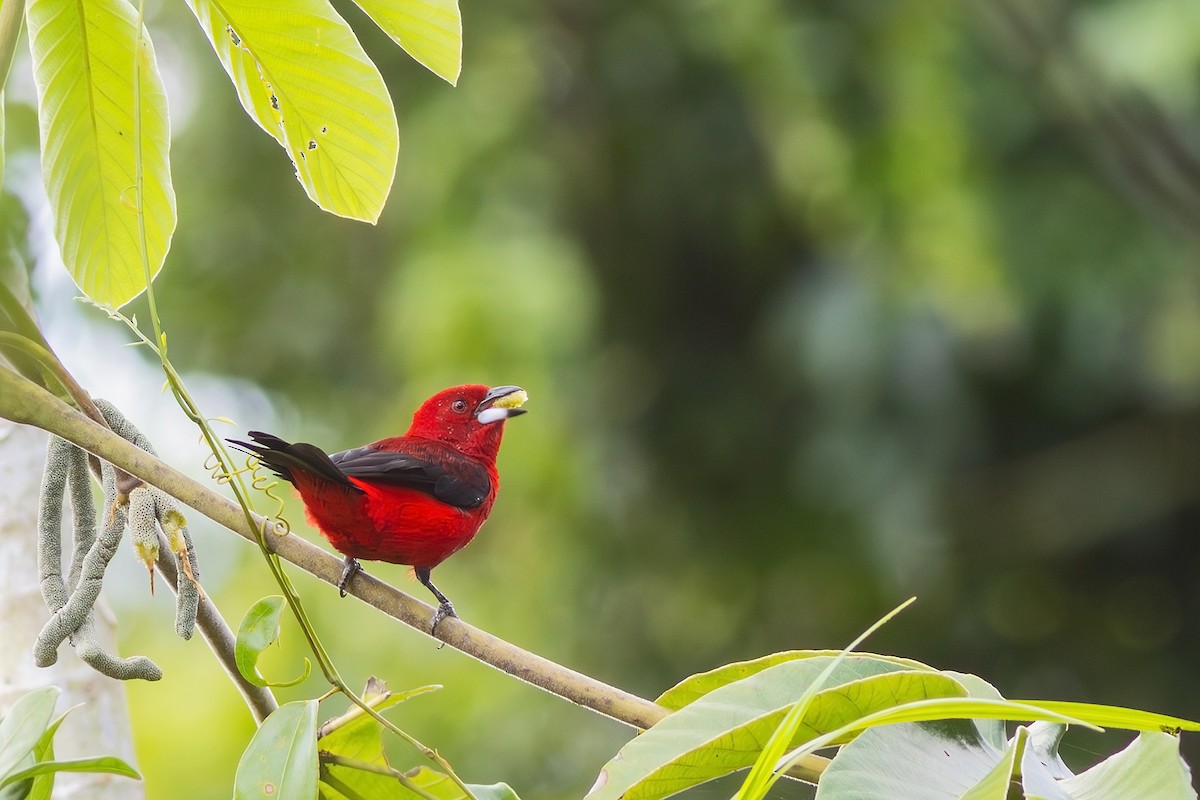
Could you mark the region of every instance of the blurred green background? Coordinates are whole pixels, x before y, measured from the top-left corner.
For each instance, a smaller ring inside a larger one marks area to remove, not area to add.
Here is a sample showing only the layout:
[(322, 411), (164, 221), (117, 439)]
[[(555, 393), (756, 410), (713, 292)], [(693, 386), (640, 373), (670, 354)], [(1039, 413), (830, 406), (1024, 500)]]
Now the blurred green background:
[[(176, 124), (172, 154), (181, 225), (156, 290), (175, 365), (198, 381), (227, 387), (250, 412), (227, 435), (261, 427), (338, 450), (401, 431), (422, 398), (454, 382), (519, 383), (531, 393), (530, 414), (509, 425), (501, 460), (504, 491), (480, 539), (434, 573), (465, 619), (546, 656), (650, 698), (692, 672), (781, 649), (839, 647), (906, 596), (920, 599), (868, 647), (984, 676), (1008, 696), (1104, 701), (1199, 718), (1200, 547), (1200, 6), (1183, 0), (1064, 2), (905, 0), (586, 2), (465, 3), (465, 68), (457, 90), (422, 71), (347, 2), (337, 2), (388, 80), (401, 122), (401, 162), (388, 207), (377, 228), (325, 216), (307, 201), (278, 146), (247, 119), (207, 43), (182, 3), (148, 10)], [(399, 724), (443, 753), (470, 782), (509, 781), (523, 798), (579, 797), (630, 731), (503, 676), (300, 576), (315, 622), (351, 684), (379, 674), (395, 688), (444, 684), (396, 711)], [(161, 684), (128, 686), (141, 766), (152, 798), (224, 797), (253, 723), (202, 644), (171, 637), (169, 598), (149, 599), (133, 565), (128, 593), (115, 596), (124, 651), (149, 653), (167, 672)], [(256, 552), (236, 537), (200, 526), (205, 585), (232, 622), (273, 587)], [(304, 645), (289, 629), (266, 670), (285, 678), (299, 672)], [(147, 405), (171, 409), (152, 368), (128, 378)], [(32, 147), (31, 122), (10, 98), (10, 147)], [(400, 566), (367, 568), (428, 600)], [(1067, 743), (1066, 756), (1079, 763), (1112, 743)], [(114, 327), (92, 310), (71, 306), (94, 329)], [(320, 694), (315, 678), (283, 699)], [(94, 394), (130, 393), (91, 379)], [(293, 526), (313, 537), (293, 504)], [(421, 763), (397, 747), (396, 764)]]

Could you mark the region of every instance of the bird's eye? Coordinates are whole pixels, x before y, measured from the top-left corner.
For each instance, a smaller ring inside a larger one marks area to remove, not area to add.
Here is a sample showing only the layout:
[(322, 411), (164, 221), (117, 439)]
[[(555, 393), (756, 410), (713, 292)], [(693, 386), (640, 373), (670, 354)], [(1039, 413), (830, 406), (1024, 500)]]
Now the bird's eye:
[(466, 401), (462, 399), (458, 399), (453, 402), (451, 406), (452, 410), (457, 413), (464, 413), (467, 409), (467, 405)]

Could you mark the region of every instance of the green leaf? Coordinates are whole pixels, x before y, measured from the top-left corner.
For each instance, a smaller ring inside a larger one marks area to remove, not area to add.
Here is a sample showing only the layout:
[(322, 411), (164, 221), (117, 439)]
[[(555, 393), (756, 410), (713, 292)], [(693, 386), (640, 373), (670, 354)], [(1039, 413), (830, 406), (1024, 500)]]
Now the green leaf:
[[(841, 749), (824, 772), (818, 785), (816, 800), (852, 797), (856, 800), (956, 800), (969, 797), (973, 800), (1003, 800), (1015, 761), (1016, 747), (997, 750), (985, 741), (976, 727), (968, 721), (948, 720), (936, 722), (899, 724), (872, 728)], [(995, 793), (997, 784), (1003, 788), (1000, 794)]]
[(357, 5), (375, 21), (378, 26), (417, 61), (452, 85), (456, 85), (462, 66), (462, 21), (457, 0), (356, 0)]
[(5, 781), (34, 749), (50, 724), (59, 691), (56, 687), (45, 687), (23, 695), (0, 722), (0, 782)]
[[(942, 673), (954, 679), (966, 689), (969, 697), (1000, 701), (1005, 700), (998, 690), (988, 682), (977, 676), (967, 673), (962, 673), (950, 670), (943, 670)], [(1005, 720), (999, 719), (976, 719), (975, 724), (986, 741), (998, 750), (1003, 749), (1007, 746), (1008, 739)]]
[[(1073, 775), (1058, 754), (1058, 746), (1066, 729), (1065, 725), (1034, 721), (1029, 727), (1021, 760), (1021, 784), (1027, 800), (1060, 800), (1066, 793), (1056, 782)], [(1017, 730), (1027, 730), (1022, 727)]]
[(775, 770), (776, 764), (795, 738), (817, 692), (824, 687), (831, 674), (842, 664), (853, 650), (867, 638), (915, 600), (910, 598), (878, 620), (835, 656), (788, 711), (758, 756), (750, 771), (736, 795), (734, 800), (761, 800), (780, 776)]
[[(681, 708), (719, 687), (741, 680), (778, 664), (799, 659), (838, 656), (839, 650), (796, 650), (775, 653), (752, 660), (730, 663), (706, 672), (690, 676), (662, 694), (655, 702), (673, 711)], [(859, 655), (882, 661), (887, 661), (912, 670), (933, 671), (933, 668), (917, 661), (891, 656), (865, 653)]]
[(851, 797), (857, 800), (890, 800), (901, 796), (907, 800), (1005, 800), (1019, 757), (1024, 797), (1053, 800), (1195, 800), (1190, 771), (1178, 754), (1178, 738), (1162, 732), (1143, 733), (1127, 748), (1078, 776), (1071, 775), (1056, 754), (1061, 729), (1042, 725), (1020, 727), (1002, 751), (990, 745), (969, 721), (947, 720), (937, 722), (913, 723), (872, 727), (836, 754), (819, 783), (816, 800)]
[(140, 145), (144, 189), (141, 210), (144, 216), (146, 251), (151, 279), (161, 270), (176, 223), (175, 202), (169, 167), (169, 130), (166, 97), (146, 28), (139, 28), (136, 10), (125, 0), (90, 0), (87, 4), (44, 0), (30, 0), (27, 12), (32, 57), (39, 101), (43, 177), (55, 220), (55, 233), (65, 265), (82, 292), (99, 304), (121, 307), (145, 290), (148, 278), (142, 261), (136, 180), (137, 151)]
[[(55, 781), (55, 773), (48, 773), (34, 778), (26, 800), (51, 800)], [(35, 748), (32, 754), (34, 763), (42, 761), (54, 761), (53, 732), (62, 718), (61, 716), (58, 721), (49, 729)]]
[[(321, 797), (330, 800), (416, 800), (425, 796), (410, 790), (392, 777), (346, 768), (340, 766), (330, 780), (331, 785), (322, 782)], [(420, 767), (405, 773), (405, 777), (420, 790), (438, 800), (468, 800), (468, 796), (448, 775), (426, 767)], [(515, 792), (504, 782), (490, 785), (467, 784), (467, 788), (477, 800), (520, 800)], [(335, 768), (325, 764), (327, 771)]]
[[(70, 708), (53, 721), (43, 733), (31, 754), (32, 758), (31, 763), (54, 760), (53, 739), (62, 723), (71, 711), (79, 705)], [(27, 800), (47, 800), (51, 799), (54, 783), (54, 773), (50, 772), (34, 778)]]
[(286, 150), (309, 197), (322, 208), (338, 215), (375, 223), (381, 213), (392, 183), (398, 156), (399, 138), (394, 109), (381, 75), (361, 47), (352, 30), (325, 0), (189, 0), (189, 5), (234, 84), (245, 111)]
[(1077, 776), (1070, 777), (1060, 782), (1059, 786), (1075, 800), (1122, 800), (1135, 797), (1139, 800), (1194, 800), (1198, 796), (1192, 787), (1190, 770), (1179, 754), (1179, 738), (1164, 732), (1142, 732), (1128, 747)]
[(83, 772), (116, 774), (140, 780), (140, 774), (123, 760), (113, 756), (96, 757), (76, 759), (65, 761), (42, 761), (32, 766), (14, 773), (4, 780), (0, 787), (10, 782), (58, 772)]
[[(753, 764), (762, 748), (787, 711), (833, 660), (827, 656), (785, 662), (714, 690), (672, 714), (627, 744), (605, 767), (593, 793), (594, 800), (660, 798)], [(917, 698), (965, 695), (962, 685), (941, 673), (916, 671), (890, 661), (863, 656), (850, 656), (830, 674), (829, 687), (815, 694), (791, 747), (872, 713)]]
[(234, 800), (311, 800), (317, 797), (318, 767), (316, 731), (317, 727), (317, 700), (288, 702), (269, 715), (257, 731), (240, 759), (235, 777)]
[[(407, 772), (405, 776), (417, 786), (440, 800), (466, 800), (467, 796), (449, 776), (427, 767), (421, 767)], [(477, 800), (520, 800), (514, 790), (504, 782), (488, 785), (466, 784), (468, 788)]]
[(403, 800), (410, 800), (420, 797), (402, 786), (395, 777), (347, 767), (322, 763), (320, 775), (319, 796), (323, 800)]
[(1159, 731), (1172, 732), (1181, 730), (1200, 731), (1200, 722), (1160, 714), (1122, 707), (1065, 701), (1015, 700), (1011, 702), (1037, 707), (1049, 711), (1082, 720), (1097, 726), (1139, 731)]
[[(353, 718), (319, 739), (320, 751), (340, 755), (357, 760), (378, 763), (386, 763), (383, 746), (383, 727), (378, 721), (356, 707), (352, 707), (350, 713), (358, 712)], [(436, 684), (398, 693), (386, 693), (385, 699), (371, 705), (377, 712), (381, 712), (413, 697), (442, 688)], [(364, 699), (371, 703), (372, 695), (365, 694)]]
[(242, 677), (257, 686), (287, 687), (297, 685), (308, 677), (311, 671), (311, 664), (306, 657), (303, 673), (298, 677), (289, 681), (272, 682), (262, 678), (257, 669), (258, 660), (266, 649), (278, 640), (281, 631), (280, 616), (286, 604), (284, 596), (273, 595), (262, 598), (248, 610), (240, 624), (235, 644), (235, 661)]
[[(356, 706), (352, 706), (345, 717), (339, 719), (342, 724), (318, 740), (320, 752), (339, 755), (359, 761), (381, 764), (388, 764), (384, 751), (382, 724)], [(356, 796), (370, 800), (410, 795), (393, 777), (334, 764), (322, 764), (321, 791), (323, 797), (331, 798)], [(442, 687), (434, 685), (421, 687), (403, 692), (389, 693), (382, 682), (371, 677), (362, 696), (377, 711), (381, 712), (413, 697)]]

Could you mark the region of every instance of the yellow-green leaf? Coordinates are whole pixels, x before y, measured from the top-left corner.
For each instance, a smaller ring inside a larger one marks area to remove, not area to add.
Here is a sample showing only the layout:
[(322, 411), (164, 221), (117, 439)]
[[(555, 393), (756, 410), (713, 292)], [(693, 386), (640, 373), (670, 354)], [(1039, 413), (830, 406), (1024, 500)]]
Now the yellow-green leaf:
[(144, 216), (145, 246), (151, 280), (162, 267), (176, 223), (175, 200), (169, 169), (169, 130), (166, 96), (145, 26), (139, 30), (137, 12), (126, 0), (90, 0), (86, 3), (66, 3), (55, 0), (29, 0), (27, 16), (39, 107), (43, 176), (55, 220), (55, 233), (67, 268), (82, 291), (98, 304), (124, 305), (146, 289), (147, 277), (141, 254), (142, 235), (136, 177), (139, 145), (144, 187), (140, 208)]
[(451, 84), (456, 85), (462, 67), (462, 24), (457, 0), (357, 0), (357, 5), (371, 17), (373, 21), (411, 56), (434, 73)]
[(231, 79), (247, 113), (285, 149), (307, 194), (318, 206), (337, 215), (373, 222), (377, 221), (392, 185), (398, 156), (399, 136), (393, 105), (382, 78), (347, 24), (325, 0), (188, 0), (191, 7)]
[(235, 662), (241, 676), (250, 683), (262, 687), (287, 687), (296, 685), (304, 681), (311, 672), (311, 664), (306, 657), (302, 674), (295, 679), (284, 681), (268, 681), (259, 674), (257, 664), (264, 651), (279, 639), (281, 629), (280, 616), (286, 604), (284, 596), (272, 595), (260, 599), (247, 612), (240, 625), (235, 644)]
[[(608, 762), (589, 797), (593, 800), (655, 800), (753, 764), (764, 746), (791, 707), (835, 659), (821, 656), (785, 661), (736, 682), (719, 687), (674, 712), (624, 746), (618, 756)], [(907, 701), (967, 694), (963, 686), (940, 673), (914, 670), (900, 664), (871, 657), (851, 656), (835, 667), (823, 688), (812, 697), (811, 704), (789, 746), (795, 746)], [(832, 744), (851, 738), (835, 736)]]

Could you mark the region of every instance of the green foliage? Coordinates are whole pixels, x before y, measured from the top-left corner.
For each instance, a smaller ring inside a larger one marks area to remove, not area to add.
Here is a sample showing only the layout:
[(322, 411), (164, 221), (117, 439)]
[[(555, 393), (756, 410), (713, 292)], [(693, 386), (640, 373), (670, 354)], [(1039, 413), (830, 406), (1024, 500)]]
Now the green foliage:
[(102, 0), (83, 6), (55, 0), (30, 0), (27, 11), (42, 136), (42, 173), (55, 218), (55, 232), (64, 261), (79, 287), (94, 301), (119, 308), (145, 290), (147, 278), (143, 250), (151, 279), (161, 270), (176, 223), (175, 202), (168, 157), (170, 135), (165, 94), (154, 53), (137, 11), (125, 0)]
[[(56, 0), (29, 0), (26, 16), (38, 93), (43, 177), (55, 219), (55, 232), (65, 264), (84, 294), (99, 304), (118, 308), (141, 294), (163, 267), (177, 220), (169, 158), (170, 132), (165, 91), (142, 13), (127, 0), (96, 0), (85, 7)], [(268, 4), (195, 0), (189, 4), (231, 79), (248, 115), (284, 148), (306, 193), (322, 208), (339, 215), (372, 222), (378, 219), (390, 190), (398, 157), (398, 125), (386, 85), (349, 26), (325, 0)], [(390, 36), (436, 73), (454, 84), (461, 68), (461, 22), (455, 0), (409, 0), (401, 5), (364, 2), (363, 7)], [(0, 97), (3, 89), (20, 22), (9, 3), (0, 19)], [(3, 139), (3, 111), (0, 107), (0, 143)]]
[(317, 724), (317, 703), (314, 699), (283, 704), (265, 720), (255, 733), (239, 762), (234, 787), (234, 800), (276, 800), (284, 797), (299, 800), (311, 800), (317, 796), (318, 767), (316, 738)]
[(311, 662), (306, 658), (303, 673), (293, 680), (274, 682), (263, 679), (257, 668), (258, 661), (264, 651), (278, 640), (280, 635), (280, 617), (286, 606), (286, 599), (278, 594), (259, 599), (246, 613), (239, 627), (235, 644), (235, 658), (238, 669), (244, 679), (258, 686), (286, 687), (296, 685), (306, 680), (311, 671)]
[[(445, 800), (456, 800), (467, 796), (462, 787), (446, 774), (426, 767), (421, 767), (402, 773), (391, 768), (384, 750), (383, 729), (377, 720), (354, 707), (347, 715), (324, 725), (318, 742), (322, 759), (320, 795), (323, 800), (409, 798), (421, 797), (421, 790)], [(362, 696), (377, 712), (381, 712), (411, 698), (441, 687), (429, 686), (398, 693), (389, 692), (381, 682), (372, 678)], [(473, 791), (478, 787), (469, 787), (479, 800), (491, 797), (504, 798), (491, 787), (484, 795)], [(343, 758), (348, 762), (333, 763), (332, 758)], [(378, 771), (369, 771), (366, 766), (376, 767)], [(507, 797), (516, 798), (509, 788)], [(324, 733), (332, 725), (332, 731)]]
[[(963, 784), (951, 773), (945, 784), (964, 788), (978, 784), (979, 799), (1007, 783), (1019, 759), (1023, 733), (1018, 733), (1006, 748), (997, 748), (995, 729), (983, 723), (959, 720), (1037, 720), (1158, 732), (1165, 730), (1200, 730), (1200, 723), (1129, 709), (1087, 704), (1000, 699), (995, 689), (978, 678), (870, 656), (841, 654), (836, 658), (816, 653), (803, 657), (767, 656), (756, 663), (779, 662), (760, 671), (724, 670), (728, 681), (689, 703), (626, 745), (604, 768), (590, 797), (597, 800), (620, 797), (655, 800), (755, 764), (742, 790), (746, 797), (761, 798), (776, 776), (820, 748), (844, 745), (817, 783), (823, 788), (845, 751), (852, 762), (843, 771), (859, 782), (835, 781), (836, 789), (824, 788), (821, 798), (858, 797), (864, 783), (888, 782), (896, 764), (915, 759), (918, 750), (924, 762), (937, 764), (944, 747), (924, 739), (929, 731), (947, 730), (970, 746), (964, 760), (974, 770), (972, 782)], [(914, 731), (890, 763), (866, 772), (858, 742), (865, 737), (876, 742), (876, 731)], [(683, 682), (695, 686), (698, 679), (710, 684), (716, 671)], [(879, 797), (910, 797), (903, 791), (889, 795), (885, 790)], [(996, 756), (985, 763), (979, 753), (986, 750)]]
[(308, 196), (323, 209), (342, 216), (374, 222), (381, 212), (390, 189), (398, 157), (399, 137), (394, 108), (380, 73), (363, 50), (350, 27), (325, 0), (280, 1), (274, 2), (190, 0), (189, 4), (234, 85), (246, 113), (285, 149)]
[[(770, 654), (755, 659), (727, 664), (686, 678), (658, 697), (656, 703), (672, 710), (677, 710), (719, 687), (751, 676), (777, 664), (804, 658), (827, 657), (837, 657), (839, 651), (819, 650), (794, 650)], [(861, 653), (860, 655), (876, 660), (893, 663), (904, 668), (933, 670), (933, 668), (912, 660), (893, 656)]]
[(7, 800), (45, 799), (51, 796), (54, 775), (63, 771), (113, 774), (138, 779), (139, 773), (119, 758), (107, 756), (60, 761), (54, 760), (53, 737), (67, 714), (51, 719), (59, 691), (56, 687), (45, 687), (21, 696), (0, 722), (0, 798)]
[(356, 0), (357, 4), (398, 44), (416, 60), (453, 85), (457, 84), (462, 64), (462, 24), (457, 0)]
[(1004, 748), (998, 749), (983, 740), (971, 722), (909, 723), (870, 729), (838, 753), (818, 785), (817, 800), (853, 797), (863, 800), (887, 800), (900, 797), (913, 800), (1005, 800), (1013, 781), (1022, 787), (1021, 797), (1061, 800), (1113, 800), (1136, 797), (1140, 800), (1193, 800), (1197, 796), (1191, 785), (1191, 772), (1179, 755), (1179, 737), (1159, 731), (1141, 733), (1129, 746), (1076, 776), (1063, 766), (1057, 752), (1058, 736), (1038, 737), (1035, 732), (1042, 723), (1019, 727)]
[[(261, 179), (262, 150), (220, 114), (201, 113), (179, 140), (197, 181), (189, 248), (176, 237), (169, 310), (181, 365), (240, 376), (269, 388), (325, 435), (346, 441), (392, 432), (412, 398), (447, 374), (527, 373), (546, 410), (541, 428), (509, 453), (508, 489), (487, 537), (449, 571), (508, 637), (569, 652), (583, 668), (653, 692), (689, 669), (771, 649), (840, 640), (883, 592), (937, 586), (936, 608), (894, 648), (931, 662), (985, 665), (999, 685), (1065, 688), (1088, 697), (1104, 687), (1147, 703), (1194, 704), (1186, 610), (1196, 605), (1190, 572), (1194, 493), (1185, 487), (1198, 385), (1194, 246), (1164, 214), (1134, 152), (1105, 145), (1103, 120), (1116, 117), (1137, 146), (1159, 138), (1135, 135), (1143, 91), (1171, 102), (1149, 119), (1194, 121), (1195, 25), (1180, 24), (1181, 3), (1064, 4), (1048, 38), (1056, 85), (1104, 86), (1071, 64), (1075, 40), (1086, 41), (1105, 69), (1139, 65), (1095, 106), (1119, 111), (1089, 116), (1090, 95), (1056, 97), (1019, 44), (1019, 70), (1005, 70), (1005, 28), (948, 2), (902, 2), (882, 16), (868, 4), (719, 4), (683, 10), (630, 3), (479, 8), (471, 78), (450, 101), (415, 81), (399, 88), (412, 159), (395, 187), (408, 206), (380, 231), (343, 232)], [(526, 724), (545, 741), (573, 729), (557, 771), (545, 769), (546, 751), (479, 734), (480, 720), (511, 717), (530, 706), (523, 686), (495, 691), (494, 678), (426, 652), (356, 612), (315, 608), (330, 620), (331, 647), (360, 670), (379, 660), (466, 693), (467, 715), (413, 712), (483, 767), (503, 765), (510, 780), (563, 796), (600, 737), (553, 709)], [(678, 709), (727, 684), (723, 670), (662, 700)], [(983, 739), (1007, 755), (992, 768), (993, 791), (1019, 749), (997, 723)], [(245, 608), (245, 573), (233, 571), (217, 589)], [(790, 653), (753, 662), (741, 679), (793, 658)], [(978, 677), (941, 672), (979, 699)], [(1165, 157), (1170, 185), (1186, 187), (1186, 174)], [(235, 719), (204, 708), (214, 726)], [(265, 226), (255, 208), (279, 208)], [(1139, 106), (1122, 105), (1125, 80)], [(166, 746), (142, 732), (144, 751)]]

